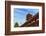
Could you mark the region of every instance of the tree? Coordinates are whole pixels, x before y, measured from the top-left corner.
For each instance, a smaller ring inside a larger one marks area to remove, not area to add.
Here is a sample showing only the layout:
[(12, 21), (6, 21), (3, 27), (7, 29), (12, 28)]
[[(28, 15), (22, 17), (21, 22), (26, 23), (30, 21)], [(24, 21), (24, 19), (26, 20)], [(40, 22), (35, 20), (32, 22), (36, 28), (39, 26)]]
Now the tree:
[(17, 21), (14, 26), (14, 27), (18, 27), (19, 26)]

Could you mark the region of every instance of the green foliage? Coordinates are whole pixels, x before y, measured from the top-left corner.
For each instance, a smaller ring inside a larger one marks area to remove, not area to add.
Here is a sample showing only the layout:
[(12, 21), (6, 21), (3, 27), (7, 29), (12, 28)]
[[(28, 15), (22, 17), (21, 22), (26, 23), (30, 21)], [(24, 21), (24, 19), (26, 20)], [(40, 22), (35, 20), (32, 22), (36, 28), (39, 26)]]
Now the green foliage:
[(17, 21), (14, 26), (14, 27), (18, 27), (19, 25)]

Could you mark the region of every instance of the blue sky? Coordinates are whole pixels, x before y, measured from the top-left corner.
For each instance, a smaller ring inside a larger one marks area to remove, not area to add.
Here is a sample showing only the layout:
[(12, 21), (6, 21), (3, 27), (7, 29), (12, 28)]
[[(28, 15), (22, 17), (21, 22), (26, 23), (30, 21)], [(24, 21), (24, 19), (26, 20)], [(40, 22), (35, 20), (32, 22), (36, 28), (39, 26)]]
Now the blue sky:
[(14, 8), (14, 23), (18, 22), (19, 26), (21, 26), (26, 20), (26, 15), (29, 13), (33, 15), (34, 16), (38, 11), (39, 13), (39, 9), (34, 9), (22, 8)]

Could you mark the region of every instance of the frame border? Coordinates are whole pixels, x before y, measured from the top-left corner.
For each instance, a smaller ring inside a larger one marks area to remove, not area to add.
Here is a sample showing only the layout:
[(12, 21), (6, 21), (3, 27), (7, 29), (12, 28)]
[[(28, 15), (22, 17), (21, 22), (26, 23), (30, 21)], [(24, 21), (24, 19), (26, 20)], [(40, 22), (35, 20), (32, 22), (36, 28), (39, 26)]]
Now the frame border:
[[(5, 1), (5, 35), (12, 35), (25, 34), (31, 34), (40, 33), (44, 33), (45, 31), (45, 4), (44, 3), (40, 3), (39, 1), (39, 3), (33, 2), (26, 2), (14, 1)], [(11, 26), (10, 28), (11, 24), (10, 26), (11, 23), (10, 22), (11, 14), (10, 9), (10, 5), (21, 5), (34, 6), (42, 6), (42, 30), (38, 30), (30, 31), (23, 31), (15, 32), (11, 32), (10, 30)]]

